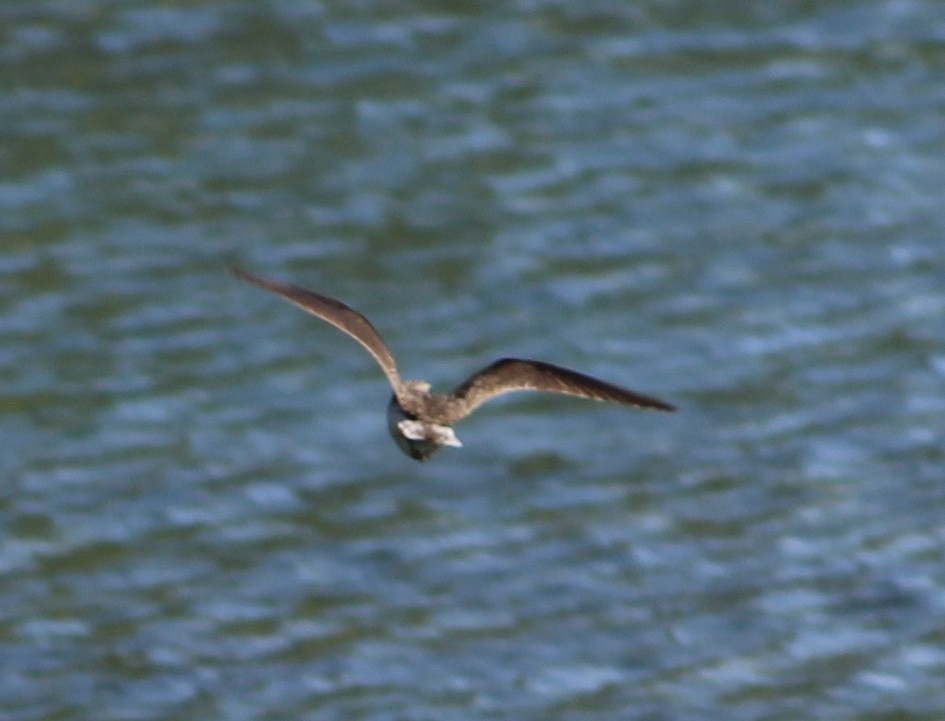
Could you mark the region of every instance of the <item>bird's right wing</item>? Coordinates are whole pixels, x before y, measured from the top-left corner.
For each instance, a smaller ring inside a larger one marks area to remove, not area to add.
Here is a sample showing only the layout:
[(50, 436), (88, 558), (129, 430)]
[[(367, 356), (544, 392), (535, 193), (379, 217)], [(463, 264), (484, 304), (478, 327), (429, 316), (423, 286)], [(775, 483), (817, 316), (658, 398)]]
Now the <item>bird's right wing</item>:
[(459, 420), (493, 397), (509, 392), (526, 390), (552, 392), (600, 401), (609, 401), (642, 408), (674, 412), (675, 407), (658, 399), (630, 390), (566, 368), (539, 361), (511, 358), (503, 358), (474, 374), (454, 390), (453, 395), (456, 400), (452, 422)]

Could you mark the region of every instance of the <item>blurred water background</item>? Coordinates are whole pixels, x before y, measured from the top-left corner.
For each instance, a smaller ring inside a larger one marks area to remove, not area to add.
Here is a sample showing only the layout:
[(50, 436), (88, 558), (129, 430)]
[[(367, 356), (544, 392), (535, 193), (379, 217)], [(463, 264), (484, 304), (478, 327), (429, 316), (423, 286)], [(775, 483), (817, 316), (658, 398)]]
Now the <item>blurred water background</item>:
[[(469, 2), (3, 0), (0, 4), (0, 712), (2, 721), (575, 719), (912, 721), (945, 719), (945, 5), (937, 0)], [(229, 262), (345, 298), (380, 327), (407, 375), (447, 388), (500, 355), (521, 355), (568, 365), (679, 403), (674, 417), (539, 395), (500, 399), (456, 428), (465, 445), (418, 465), (399, 453), (384, 428), (388, 386), (365, 352), (338, 332), (224, 273)]]

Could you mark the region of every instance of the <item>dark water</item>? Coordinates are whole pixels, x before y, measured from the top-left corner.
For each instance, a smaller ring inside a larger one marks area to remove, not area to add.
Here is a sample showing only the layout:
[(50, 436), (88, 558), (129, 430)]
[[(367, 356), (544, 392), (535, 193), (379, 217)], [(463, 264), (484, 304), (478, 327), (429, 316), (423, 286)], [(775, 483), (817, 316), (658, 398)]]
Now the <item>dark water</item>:
[[(933, 0), (826, 2), (522, 2), (505, 4), (270, 2), (5, 2), (0, 3), (0, 451), (0, 716), (3, 720), (252, 719), (714, 719), (933, 720), (945, 716), (945, 195), (945, 6)], [(419, 466), (400, 454), (387, 436), (382, 412), (390, 391), (366, 354), (341, 334), (222, 272), (231, 261), (337, 295), (367, 313), (392, 345), (405, 373), (447, 388), (500, 354), (568, 364), (679, 403), (675, 417), (539, 396), (501, 399), (457, 428), (464, 445)]]

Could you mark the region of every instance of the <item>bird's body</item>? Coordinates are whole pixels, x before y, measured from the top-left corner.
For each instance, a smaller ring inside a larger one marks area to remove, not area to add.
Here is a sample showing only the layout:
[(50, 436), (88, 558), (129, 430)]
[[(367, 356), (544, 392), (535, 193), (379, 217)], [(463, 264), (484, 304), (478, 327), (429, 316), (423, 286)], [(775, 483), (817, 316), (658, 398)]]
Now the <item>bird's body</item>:
[(521, 390), (544, 391), (662, 411), (675, 411), (673, 406), (658, 399), (623, 388), (575, 371), (539, 361), (511, 358), (503, 358), (475, 373), (449, 394), (434, 393), (426, 381), (401, 380), (392, 355), (374, 327), (363, 315), (337, 300), (299, 287), (270, 280), (234, 268), (230, 271), (240, 279), (276, 293), (306, 311), (333, 325), (358, 341), (377, 361), (394, 390), (388, 406), (388, 424), (390, 432), (398, 447), (415, 460), (424, 461), (443, 446), (462, 446), (451, 427), (491, 398), (509, 392)]
[[(419, 415), (407, 411), (399, 400), (396, 394), (392, 394), (387, 410), (388, 426), (390, 434), (400, 449), (410, 457), (420, 461), (425, 460), (438, 450), (444, 446), (461, 447), (461, 443), (450, 426), (438, 422), (429, 414)], [(428, 392), (426, 408), (443, 404), (447, 397)], [(428, 384), (418, 381), (407, 381), (421, 386), (428, 386)]]

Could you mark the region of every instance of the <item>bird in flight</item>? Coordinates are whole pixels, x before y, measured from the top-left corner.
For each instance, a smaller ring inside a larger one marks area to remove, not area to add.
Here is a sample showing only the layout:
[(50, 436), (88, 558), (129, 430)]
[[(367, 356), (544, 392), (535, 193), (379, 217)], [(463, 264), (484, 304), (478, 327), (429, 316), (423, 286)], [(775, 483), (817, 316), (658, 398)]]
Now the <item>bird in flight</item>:
[(473, 374), (448, 394), (434, 393), (427, 381), (401, 380), (394, 358), (373, 325), (361, 314), (340, 301), (300, 287), (267, 279), (234, 267), (229, 271), (239, 279), (275, 293), (307, 312), (331, 324), (359, 342), (375, 358), (394, 390), (388, 406), (388, 426), (393, 439), (404, 453), (418, 461), (424, 461), (444, 446), (462, 446), (451, 427), (491, 398), (513, 391), (543, 391), (669, 412), (677, 410), (672, 405), (653, 397), (614, 385), (579, 372), (540, 361), (504, 357)]

